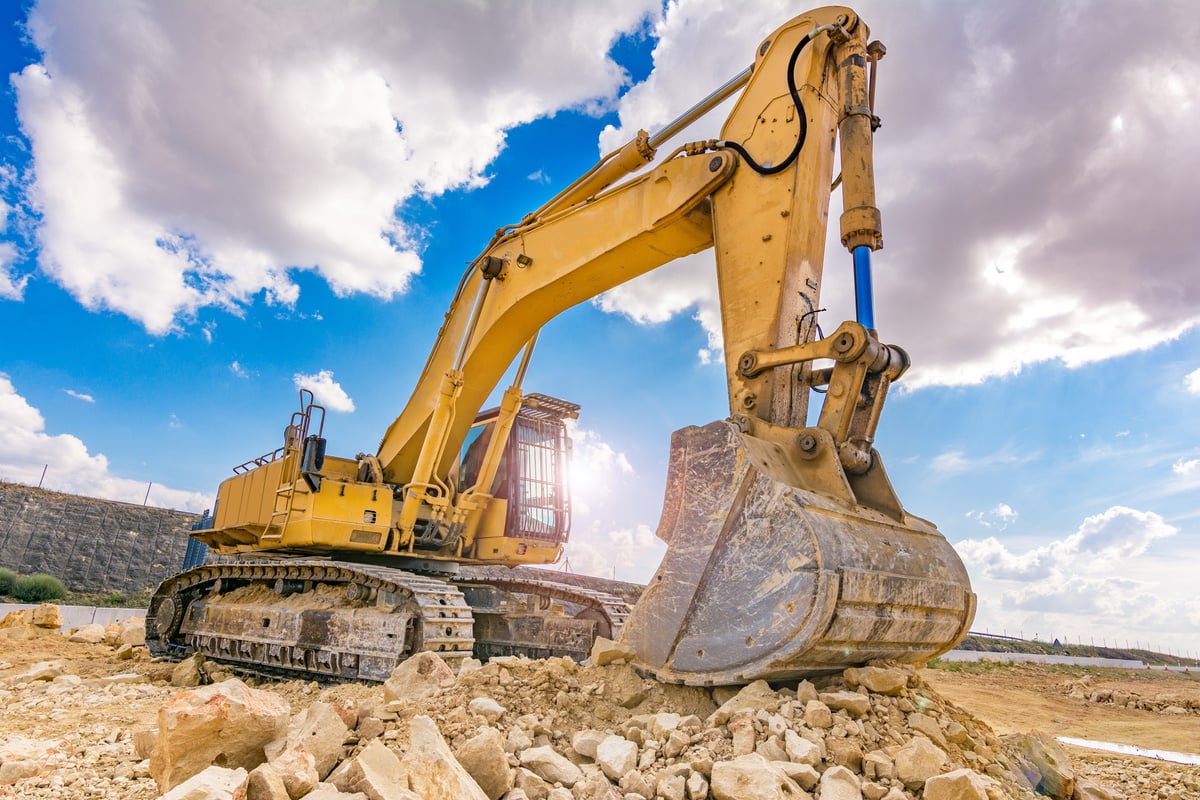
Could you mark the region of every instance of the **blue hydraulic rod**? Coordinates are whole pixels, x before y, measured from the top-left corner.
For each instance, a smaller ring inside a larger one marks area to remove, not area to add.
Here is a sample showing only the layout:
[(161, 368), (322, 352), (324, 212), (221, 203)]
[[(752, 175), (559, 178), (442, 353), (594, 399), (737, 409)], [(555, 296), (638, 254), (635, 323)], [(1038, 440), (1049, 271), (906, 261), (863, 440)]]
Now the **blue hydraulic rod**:
[(871, 247), (864, 245), (853, 248), (856, 318), (857, 322), (869, 330), (875, 330), (871, 268)]

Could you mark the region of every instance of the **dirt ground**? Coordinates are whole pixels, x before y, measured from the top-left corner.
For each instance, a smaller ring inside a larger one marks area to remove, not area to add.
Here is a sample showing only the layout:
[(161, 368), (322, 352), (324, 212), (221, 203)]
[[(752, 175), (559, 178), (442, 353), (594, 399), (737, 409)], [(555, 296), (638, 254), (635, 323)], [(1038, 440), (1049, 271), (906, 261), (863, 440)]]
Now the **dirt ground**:
[[(1000, 735), (1040, 730), (1060, 736), (1196, 755), (1200, 753), (1200, 674), (1187, 673), (1084, 668), (1029, 664), (1008, 665), (957, 665), (924, 670), (923, 677), (942, 695), (986, 722)], [(1130, 800), (1200, 800), (1200, 766), (1186, 766), (1068, 746), (1080, 774), (1125, 793)], [(1127, 705), (1091, 699), (1096, 696), (1125, 700)]]
[[(79, 771), (77, 780), (95, 781), (96, 796), (154, 797), (153, 784), (132, 752), (132, 731), (154, 726), (159, 705), (176, 690), (165, 683), (173, 665), (154, 663), (147, 657), (119, 661), (111, 646), (70, 643), (57, 634), (8, 643), (0, 650), (0, 743), (17, 736), (35, 739), (74, 737), (80, 750), (97, 753), (91, 772)], [(1187, 753), (1200, 753), (1200, 674), (1083, 669), (1035, 665), (957, 665), (923, 670), (922, 677), (940, 694), (1002, 734), (1042, 730), (1051, 734)], [(1200, 800), (1200, 766), (1185, 766), (1070, 747), (1079, 775), (1121, 792), (1129, 800)], [(4, 678), (40, 661), (65, 661), (64, 671), (80, 677), (82, 683), (72, 692), (58, 691), (49, 684), (32, 694), (5, 686)], [(351, 704), (379, 689), (357, 684), (331, 688), (296, 681), (269, 685), (286, 697), (295, 712), (319, 698)], [(0, 786), (0, 796), (53, 797), (57, 787), (49, 782), (36, 794), (10, 794)]]

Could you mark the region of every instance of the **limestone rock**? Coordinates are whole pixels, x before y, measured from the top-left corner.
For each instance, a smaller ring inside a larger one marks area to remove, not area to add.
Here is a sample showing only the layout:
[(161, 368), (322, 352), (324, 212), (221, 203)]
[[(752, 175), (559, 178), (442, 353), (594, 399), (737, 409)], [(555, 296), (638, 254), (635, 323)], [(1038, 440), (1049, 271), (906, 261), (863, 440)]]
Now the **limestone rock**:
[(789, 760), (794, 763), (805, 764), (815, 767), (820, 765), (822, 759), (820, 747), (813, 742), (802, 737), (791, 729), (785, 732), (784, 747)]
[(924, 735), (944, 749), (948, 747), (947, 741), (938, 722), (934, 717), (918, 712), (908, 714), (908, 725), (911, 729)]
[(12, 784), (37, 775), (42, 769), (41, 761), (29, 759), (8, 759), (0, 767), (0, 785)]
[(1012, 737), (1007, 743), (1016, 760), (1018, 768), (1037, 791), (1057, 800), (1068, 800), (1073, 795), (1075, 784), (1075, 773), (1069, 755), (1056, 741), (1043, 733), (1032, 733)]
[(387, 746), (377, 739), (373, 739), (357, 756), (342, 763), (328, 776), (328, 782), (343, 792), (361, 793), (369, 800), (418, 800), (418, 796), (406, 788), (408, 780), (400, 760)]
[(870, 711), (870, 696), (856, 692), (846, 691), (836, 691), (838, 692), (823, 693), (819, 695), (819, 700), (829, 708), (835, 710), (845, 710), (856, 718), (861, 717)]
[(727, 723), (733, 715), (739, 711), (747, 710), (753, 712), (764, 710), (769, 713), (778, 710), (781, 703), (781, 698), (766, 682), (760, 680), (743, 687), (737, 694), (727, 700), (708, 718), (707, 723), (709, 727), (718, 727)]
[(873, 693), (882, 694), (890, 696), (900, 696), (904, 691), (907, 685), (908, 675), (902, 668), (886, 668), (871, 666), (859, 668), (852, 668), (845, 670), (843, 674), (844, 678), (849, 685), (856, 686), (861, 685)]
[(546, 800), (550, 787), (542, 778), (530, 770), (519, 766), (514, 772), (514, 787), (512, 792), (522, 792), (531, 800)]
[(804, 720), (805, 724), (814, 729), (825, 729), (832, 726), (832, 714), (829, 707), (825, 703), (820, 700), (811, 700), (805, 705), (804, 716)]
[(312, 791), (321, 780), (314, 755), (302, 749), (296, 748), (286, 751), (270, 762), (273, 769), (279, 776), (290, 797), (301, 797)]
[(43, 603), (38, 606), (30, 610), (30, 621), (33, 626), (45, 629), (58, 629), (62, 627), (63, 621), (61, 611), (57, 605), (49, 603)]
[(709, 783), (705, 776), (699, 772), (694, 772), (687, 778), (685, 786), (688, 800), (706, 800), (709, 794)]
[(681, 775), (664, 774), (659, 779), (656, 791), (656, 796), (662, 800), (686, 800), (685, 796), (686, 790), (686, 779)]
[(158, 734), (150, 764), (151, 772), (161, 791), (169, 790), (218, 761), (227, 767), (251, 769), (267, 759), (263, 748), (286, 731), (289, 708), (287, 702), (277, 695), (249, 688), (239, 680), (233, 679), (221, 683), (182, 692), (168, 699), (160, 708), (158, 714)]
[(396, 668), (384, 685), (384, 702), (406, 701), (438, 694), (443, 688), (454, 684), (456, 677), (454, 673), (441, 657), (434, 653), (425, 651), (418, 653), (405, 661)]
[(797, 783), (804, 790), (811, 790), (819, 782), (820, 774), (814, 766), (789, 762), (772, 762), (774, 766), (778, 768), (786, 775)]
[(118, 623), (118, 645), (145, 646), (145, 621), (144, 617), (129, 617), (122, 620)]
[(602, 741), (610, 735), (610, 734), (594, 729), (586, 729), (576, 732), (571, 738), (572, 746), (576, 753), (590, 759), (596, 759), (596, 749)]
[[(411, 720), (409, 730), (410, 746), (400, 763), (407, 777), (409, 789), (425, 800), (489, 800), (477, 783), (455, 758), (432, 719), (419, 715)], [(437, 661), (445, 668), (444, 662), (438, 657)]]
[(496, 800), (513, 788), (513, 776), (507, 760), (503, 736), (496, 728), (485, 727), (454, 751), (458, 761), (491, 800)]
[(912, 790), (922, 787), (927, 779), (939, 773), (947, 761), (947, 755), (925, 737), (914, 737), (897, 751), (895, 758), (895, 768), (898, 779), (908, 788)]
[(595, 758), (596, 762), (610, 779), (617, 780), (636, 766), (638, 758), (638, 748), (636, 744), (618, 735), (607, 736), (597, 747)]
[(78, 627), (71, 630), (68, 637), (68, 641), (78, 643), (98, 644), (105, 640), (105, 627), (98, 624), (91, 623)]
[(572, 789), (574, 800), (624, 800), (624, 795), (601, 774), (596, 773), (579, 783)]
[(313, 703), (291, 722), (284, 743), (277, 742), (267, 750), (267, 755), (274, 761), (283, 750), (300, 749), (312, 755), (319, 780), (323, 780), (341, 759), (343, 746), (349, 729), (344, 718), (332, 704), (321, 701)]
[(930, 777), (924, 784), (924, 800), (988, 800), (987, 781), (975, 771), (963, 768), (947, 773)]
[(798, 785), (772, 764), (756, 753), (739, 757), (731, 761), (719, 762), (713, 765), (710, 786), (711, 793), (718, 800), (799, 800), (808, 796)]
[(342, 792), (332, 785), (327, 783), (320, 783), (313, 791), (304, 796), (303, 800), (366, 800), (365, 795), (359, 792), (351, 793)]
[(195, 774), (162, 795), (158, 800), (235, 800), (247, 782), (247, 771), (242, 768), (231, 769), (218, 766), (210, 766)]
[(623, 643), (617, 642), (601, 637), (596, 637), (593, 643), (590, 655), (592, 666), (605, 666), (619, 660), (632, 661), (635, 655), (634, 651)]
[(821, 800), (863, 800), (860, 779), (855, 773), (843, 766), (835, 766), (828, 769), (822, 774), (819, 782)]
[(205, 660), (203, 654), (196, 653), (177, 664), (172, 671), (170, 682), (173, 686), (185, 688), (201, 686), (205, 681), (205, 677), (202, 667)]
[(1077, 779), (1075, 787), (1075, 793), (1072, 800), (1126, 800), (1125, 795), (1114, 792), (1089, 781)]
[(251, 770), (248, 776), (246, 786), (246, 800), (290, 800), (291, 797), (279, 773), (269, 764), (263, 763)]
[(487, 697), (479, 697), (470, 701), (468, 705), (468, 710), (472, 713), (482, 716), (490, 723), (496, 723), (507, 710), (494, 699)]
[(68, 665), (62, 660), (54, 660), (35, 663), (22, 671), (4, 679), (4, 683), (10, 685), (40, 681), (48, 681), (65, 674)]
[(542, 746), (526, 749), (518, 754), (521, 765), (527, 768), (544, 780), (550, 783), (561, 783), (568, 788), (572, 786), (583, 778), (583, 773), (577, 766), (556, 752), (549, 746)]

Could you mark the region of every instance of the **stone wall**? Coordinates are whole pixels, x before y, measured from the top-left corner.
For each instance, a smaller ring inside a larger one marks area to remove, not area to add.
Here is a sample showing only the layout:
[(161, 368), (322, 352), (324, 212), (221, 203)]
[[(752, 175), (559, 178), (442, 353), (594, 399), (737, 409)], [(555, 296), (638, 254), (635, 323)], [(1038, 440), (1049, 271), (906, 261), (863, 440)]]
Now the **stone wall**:
[(162, 579), (180, 570), (191, 526), (199, 518), (196, 514), (47, 491), (23, 485), (0, 482), (0, 566), (25, 574), (44, 572), (59, 578), (71, 590), (93, 592), (137, 592), (153, 589)]

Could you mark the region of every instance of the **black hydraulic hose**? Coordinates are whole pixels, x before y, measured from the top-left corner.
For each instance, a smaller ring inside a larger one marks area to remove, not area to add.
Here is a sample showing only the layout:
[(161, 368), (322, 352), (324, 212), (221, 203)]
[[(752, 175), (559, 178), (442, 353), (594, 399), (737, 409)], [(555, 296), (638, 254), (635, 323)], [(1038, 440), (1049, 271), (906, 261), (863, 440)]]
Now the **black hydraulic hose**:
[(800, 128), (796, 142), (790, 154), (780, 163), (766, 168), (755, 160), (741, 144), (729, 141), (722, 142), (723, 145), (737, 153), (751, 169), (760, 174), (769, 175), (778, 173), (788, 168), (797, 158), (804, 144), (807, 133), (807, 116), (795, 82), (795, 67), (800, 54), (804, 48), (821, 29), (811, 31), (803, 37), (794, 49), (790, 57), (787, 70), (787, 83), (790, 96), (798, 113)]

